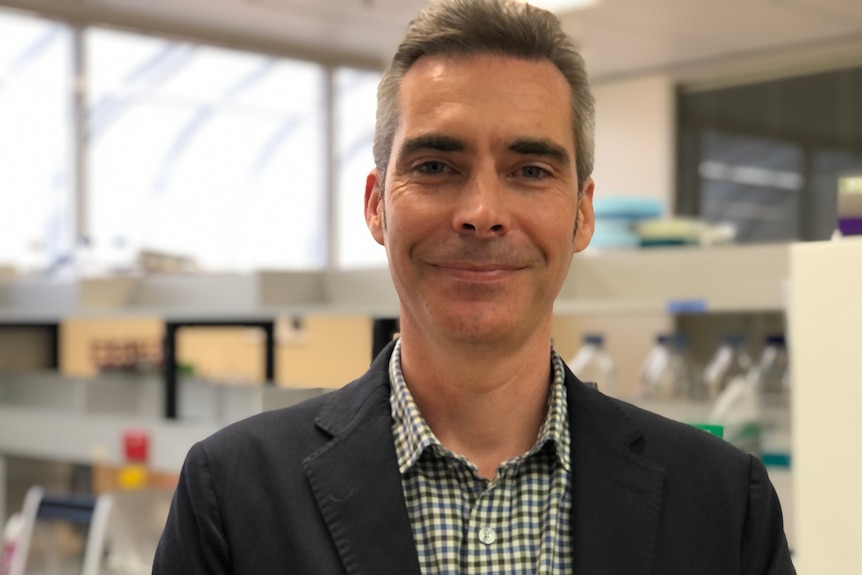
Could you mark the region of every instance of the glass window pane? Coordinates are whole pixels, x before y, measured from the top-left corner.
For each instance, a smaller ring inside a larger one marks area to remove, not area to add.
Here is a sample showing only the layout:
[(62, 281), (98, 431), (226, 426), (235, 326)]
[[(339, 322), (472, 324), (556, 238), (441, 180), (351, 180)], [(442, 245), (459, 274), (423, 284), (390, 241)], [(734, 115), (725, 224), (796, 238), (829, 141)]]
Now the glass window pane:
[(73, 233), (73, 176), (71, 158), (72, 127), (71, 58), (71, 32), (66, 26), (48, 21), (0, 11), (0, 159), (0, 264), (7, 263), (26, 268), (42, 267), (69, 252)]
[(799, 224), (800, 196), (805, 184), (802, 172), (802, 151), (800, 147), (784, 141), (707, 130), (703, 135), (701, 145), (702, 160), (699, 166), (701, 199), (701, 215), (707, 222), (732, 224), (737, 232), (737, 239), (742, 242), (763, 242), (792, 240), (799, 237)]
[(836, 194), (840, 174), (858, 168), (862, 154), (862, 68), (857, 66), (802, 75), (681, 94), (678, 121), (677, 156), (679, 161), (677, 207), (680, 213), (703, 216), (711, 221), (728, 221), (737, 226), (740, 242), (830, 239), (835, 228), (837, 207)]
[(381, 75), (377, 72), (342, 68), (335, 71), (335, 104), (336, 116), (335, 125), (337, 205), (338, 267), (345, 268), (378, 267), (386, 266), (386, 256), (384, 248), (375, 242), (366, 226), (363, 207), (366, 176), (374, 166), (372, 150), (375, 123), (376, 91)]
[(96, 29), (87, 34), (87, 53), (89, 69), (90, 213), (94, 248), (97, 253), (119, 245), (189, 256), (208, 269), (241, 270), (265, 268), (311, 269), (324, 267), (327, 252), (325, 175), (324, 72), (320, 65)]

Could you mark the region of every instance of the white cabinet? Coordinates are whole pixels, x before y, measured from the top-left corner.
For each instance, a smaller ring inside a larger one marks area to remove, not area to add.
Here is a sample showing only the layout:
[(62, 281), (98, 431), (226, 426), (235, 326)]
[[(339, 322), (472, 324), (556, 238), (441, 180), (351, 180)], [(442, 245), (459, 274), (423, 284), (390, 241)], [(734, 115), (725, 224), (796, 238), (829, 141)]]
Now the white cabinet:
[(862, 312), (862, 240), (846, 240), (838, 242), (797, 244), (791, 250), (791, 286), (789, 304), (791, 370), (793, 375), (792, 389), (794, 510), (798, 569), (800, 573), (820, 573), (841, 574), (862, 573), (862, 555), (858, 552), (862, 537), (862, 439)]

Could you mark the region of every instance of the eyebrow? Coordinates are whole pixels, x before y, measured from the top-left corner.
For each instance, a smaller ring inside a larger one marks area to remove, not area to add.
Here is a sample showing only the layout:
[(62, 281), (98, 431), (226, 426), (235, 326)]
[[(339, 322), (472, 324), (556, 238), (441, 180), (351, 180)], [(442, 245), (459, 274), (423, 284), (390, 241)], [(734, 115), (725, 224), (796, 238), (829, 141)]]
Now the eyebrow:
[(571, 163), (570, 157), (565, 148), (554, 142), (548, 139), (540, 138), (519, 138), (510, 144), (507, 148), (511, 151), (520, 154), (546, 157), (567, 166)]
[(460, 152), (465, 150), (466, 146), (463, 141), (457, 138), (443, 134), (437, 133), (425, 133), (413, 137), (406, 140), (402, 145), (399, 154), (401, 158), (407, 157), (421, 151)]

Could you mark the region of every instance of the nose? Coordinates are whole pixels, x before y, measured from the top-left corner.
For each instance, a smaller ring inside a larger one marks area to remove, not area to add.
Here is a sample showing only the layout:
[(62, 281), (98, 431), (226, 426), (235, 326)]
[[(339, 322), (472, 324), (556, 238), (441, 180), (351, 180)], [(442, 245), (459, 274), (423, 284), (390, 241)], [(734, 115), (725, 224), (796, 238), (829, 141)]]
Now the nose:
[(510, 216), (506, 204), (505, 190), (495, 171), (487, 171), (482, 173), (477, 173), (466, 182), (458, 197), (454, 211), (453, 224), (458, 233), (474, 235), (478, 238), (491, 238), (503, 235), (508, 232), (510, 225)]

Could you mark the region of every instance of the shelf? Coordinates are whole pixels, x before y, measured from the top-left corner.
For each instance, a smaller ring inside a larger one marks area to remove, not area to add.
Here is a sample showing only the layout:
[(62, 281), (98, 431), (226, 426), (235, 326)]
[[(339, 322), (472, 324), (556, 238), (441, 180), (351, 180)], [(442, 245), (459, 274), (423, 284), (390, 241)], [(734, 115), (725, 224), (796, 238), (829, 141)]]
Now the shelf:
[[(120, 439), (126, 430), (144, 430), (149, 434), (151, 445), (150, 468), (160, 472), (178, 472), (189, 448), (196, 442), (210, 435), (223, 426), (216, 424), (182, 424), (149, 419), (138, 419), (125, 416), (86, 416), (59, 411), (17, 407), (0, 407), (0, 455), (20, 455), (28, 457), (88, 465), (96, 462), (113, 465), (124, 463), (120, 459)], [(108, 455), (101, 459), (102, 452)]]
[[(387, 268), (331, 272), (262, 271), (245, 274), (152, 275), (143, 277), (85, 278), (75, 281), (57, 282), (39, 277), (0, 281), (0, 323), (61, 321), (68, 317), (95, 317), (136, 316), (161, 317), (169, 321), (222, 320), (262, 320), (284, 315), (332, 314), (389, 317), (398, 316), (398, 299)], [(625, 314), (698, 312), (777, 311), (785, 308), (783, 284), (789, 272), (789, 244), (693, 248), (692, 247), (592, 252), (577, 255), (555, 306), (555, 313), (567, 315), (621, 313)]]
[(284, 388), (264, 386), (215, 384), (195, 378), (182, 378), (178, 392), (182, 397), (180, 419), (169, 421), (162, 418), (164, 387), (158, 376), (120, 373), (104, 374), (94, 379), (66, 378), (53, 373), (6, 375), (0, 383), (0, 456), (12, 454), (91, 465), (98, 452), (101, 464), (121, 464), (120, 438), (126, 430), (144, 430), (149, 434), (153, 451), (149, 463), (154, 470), (173, 473), (179, 470), (186, 453), (193, 443), (206, 437), (226, 425), (260, 412), (292, 405), (331, 390), (316, 388)]
[(69, 317), (84, 318), (101, 318), (121, 316), (163, 318), (169, 321), (238, 320), (266, 320), (282, 315), (335, 314), (348, 315), (359, 314), (390, 318), (398, 313), (397, 299), (387, 269), (332, 273), (320, 272), (286, 272), (262, 271), (246, 274), (172, 274), (130, 277), (83, 278), (77, 281), (55, 281), (44, 278), (24, 278), (0, 282), (0, 323), (57, 322)]
[(785, 307), (785, 283), (789, 273), (789, 244), (713, 247), (709, 248), (677, 247), (597, 252), (587, 252), (574, 258), (571, 270), (554, 310), (559, 314), (621, 313), (710, 313), (764, 311), (782, 311)]

